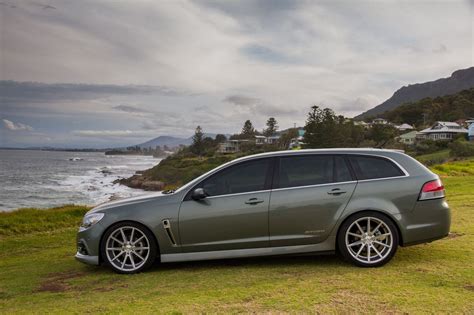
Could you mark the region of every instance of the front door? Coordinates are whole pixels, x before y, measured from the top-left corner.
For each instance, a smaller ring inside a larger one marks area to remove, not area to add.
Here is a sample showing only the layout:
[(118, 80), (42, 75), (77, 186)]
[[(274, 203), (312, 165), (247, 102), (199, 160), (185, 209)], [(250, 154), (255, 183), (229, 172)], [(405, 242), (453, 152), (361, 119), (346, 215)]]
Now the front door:
[(343, 156), (321, 155), (305, 155), (286, 157), (281, 157), (277, 168), (273, 190), (271, 196), (269, 215), (270, 246), (283, 246), (316, 244), (325, 240), (345, 208), (355, 188), (357, 182), (353, 179)]
[[(209, 251), (269, 247), (268, 214), (273, 159), (266, 158), (244, 162), (230, 166), (210, 176), (192, 188), (181, 205), (179, 215), (179, 227), (180, 239), (183, 252)], [(197, 201), (190, 198), (191, 191), (198, 187), (204, 189), (208, 197)]]

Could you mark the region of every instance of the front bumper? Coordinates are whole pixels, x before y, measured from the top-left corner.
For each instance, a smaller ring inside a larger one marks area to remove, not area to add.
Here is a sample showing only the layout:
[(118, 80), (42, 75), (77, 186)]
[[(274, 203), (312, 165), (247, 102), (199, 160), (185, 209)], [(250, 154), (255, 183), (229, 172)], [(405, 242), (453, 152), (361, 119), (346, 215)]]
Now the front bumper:
[(79, 262), (85, 263), (91, 265), (99, 265), (99, 257), (97, 256), (91, 256), (82, 254), (79, 252), (77, 252), (75, 256), (76, 260), (81, 261)]

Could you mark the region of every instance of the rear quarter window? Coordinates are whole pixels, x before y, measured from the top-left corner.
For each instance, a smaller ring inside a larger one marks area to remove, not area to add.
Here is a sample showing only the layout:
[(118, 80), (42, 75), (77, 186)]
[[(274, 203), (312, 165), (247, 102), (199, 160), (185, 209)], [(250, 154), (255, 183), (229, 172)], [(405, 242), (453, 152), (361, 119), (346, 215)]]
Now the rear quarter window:
[(371, 179), (383, 178), (398, 177), (404, 175), (403, 171), (394, 163), (387, 159), (382, 157), (364, 156), (350, 156), (349, 159), (352, 166), (356, 174), (358, 180)]

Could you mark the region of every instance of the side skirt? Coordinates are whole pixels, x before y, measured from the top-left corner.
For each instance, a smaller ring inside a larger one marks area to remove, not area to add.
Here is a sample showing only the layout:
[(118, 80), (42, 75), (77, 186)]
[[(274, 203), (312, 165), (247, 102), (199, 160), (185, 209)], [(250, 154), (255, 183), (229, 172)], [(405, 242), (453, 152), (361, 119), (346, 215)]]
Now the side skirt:
[(335, 251), (335, 237), (329, 237), (326, 241), (317, 244), (275, 247), (271, 247), (246, 249), (211, 251), (187, 253), (165, 254), (161, 254), (161, 262), (181, 262), (186, 261), (209, 260), (219, 259), (238, 258), (264, 256), (289, 255), (310, 253), (315, 252), (320, 252)]

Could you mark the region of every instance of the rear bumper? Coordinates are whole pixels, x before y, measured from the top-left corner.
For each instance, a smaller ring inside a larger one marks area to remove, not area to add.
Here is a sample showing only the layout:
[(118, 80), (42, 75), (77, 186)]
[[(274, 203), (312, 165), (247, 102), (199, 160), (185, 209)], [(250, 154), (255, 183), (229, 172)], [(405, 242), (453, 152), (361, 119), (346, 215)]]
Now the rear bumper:
[(429, 242), (446, 237), (449, 234), (451, 221), (451, 211), (445, 199), (438, 199), (422, 201), (418, 201), (413, 211), (403, 214), (400, 226), (402, 226), (401, 233), (402, 231), (403, 246), (407, 246)]
[(99, 257), (97, 256), (91, 256), (82, 254), (78, 252), (77, 252), (75, 256), (76, 260), (81, 261), (79, 262), (85, 263), (91, 265), (99, 265)]

